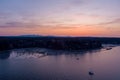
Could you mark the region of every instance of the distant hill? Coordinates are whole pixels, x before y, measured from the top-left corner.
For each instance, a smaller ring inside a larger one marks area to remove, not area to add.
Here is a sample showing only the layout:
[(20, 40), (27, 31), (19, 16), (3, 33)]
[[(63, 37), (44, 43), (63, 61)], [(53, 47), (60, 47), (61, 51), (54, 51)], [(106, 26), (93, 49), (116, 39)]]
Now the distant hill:
[(44, 37), (40, 35), (19, 35), (21, 36), (17, 36), (20, 37)]

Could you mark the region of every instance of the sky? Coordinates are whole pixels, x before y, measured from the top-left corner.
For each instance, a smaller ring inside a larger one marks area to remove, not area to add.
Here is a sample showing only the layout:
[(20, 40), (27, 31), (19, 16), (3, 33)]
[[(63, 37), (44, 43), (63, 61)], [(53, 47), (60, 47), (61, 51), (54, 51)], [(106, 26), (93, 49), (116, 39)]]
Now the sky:
[(0, 36), (7, 36), (26, 35), (44, 35), (63, 36), (85, 36), (108, 37), (120, 37), (120, 0), (0, 0)]

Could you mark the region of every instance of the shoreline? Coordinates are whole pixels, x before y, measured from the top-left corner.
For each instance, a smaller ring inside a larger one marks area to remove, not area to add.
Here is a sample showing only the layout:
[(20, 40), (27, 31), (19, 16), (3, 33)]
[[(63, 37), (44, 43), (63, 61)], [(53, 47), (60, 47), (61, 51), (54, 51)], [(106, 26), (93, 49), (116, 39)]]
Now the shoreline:
[(100, 48), (102, 47), (102, 43), (100, 41), (92, 39), (92, 40), (88, 38), (89, 39), (84, 38), (86, 39), (74, 38), (69, 38), (65, 37), (67, 38), (50, 37), (19, 37), (21, 38), (17, 37), (11, 37), (13, 38), (7, 37), (3, 37), (5, 38), (0, 38), (0, 51), (7, 50), (15, 49), (24, 48), (36, 48), (34, 47), (43, 48), (49, 49), (60, 50), (82, 50), (95, 49)]

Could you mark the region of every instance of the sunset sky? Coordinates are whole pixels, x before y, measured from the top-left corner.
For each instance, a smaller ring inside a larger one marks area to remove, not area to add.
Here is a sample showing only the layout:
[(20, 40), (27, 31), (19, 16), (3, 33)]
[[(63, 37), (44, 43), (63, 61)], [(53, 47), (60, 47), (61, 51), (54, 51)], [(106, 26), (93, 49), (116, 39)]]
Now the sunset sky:
[(88, 36), (107, 37), (120, 37), (120, 0), (0, 0), (0, 36), (4, 36), (27, 35), (31, 34), (40, 35), (45, 35), (64, 36)]

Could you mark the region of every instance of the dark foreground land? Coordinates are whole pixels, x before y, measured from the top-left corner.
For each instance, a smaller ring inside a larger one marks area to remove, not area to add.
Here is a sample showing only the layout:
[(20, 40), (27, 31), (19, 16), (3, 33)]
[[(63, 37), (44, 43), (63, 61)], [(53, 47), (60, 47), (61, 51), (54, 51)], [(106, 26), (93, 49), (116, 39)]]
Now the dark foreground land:
[(120, 38), (104, 38), (88, 37), (0, 37), (0, 51), (5, 50), (15, 49), (20, 48), (32, 48), (36, 47), (43, 48), (55, 49), (60, 50), (74, 50), (89, 49), (101, 48), (102, 46), (102, 44), (120, 44)]

